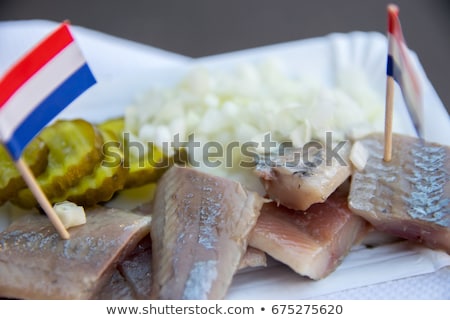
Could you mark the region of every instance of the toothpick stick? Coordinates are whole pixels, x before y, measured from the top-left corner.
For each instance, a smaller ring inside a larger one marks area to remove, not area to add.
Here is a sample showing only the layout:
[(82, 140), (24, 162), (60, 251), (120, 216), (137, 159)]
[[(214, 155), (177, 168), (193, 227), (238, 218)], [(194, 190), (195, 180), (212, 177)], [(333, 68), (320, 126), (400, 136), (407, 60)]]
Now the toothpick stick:
[(392, 134), (393, 112), (393, 108), (394, 100), (393, 102), (394, 94), (394, 78), (389, 76), (388, 75), (386, 85), (386, 96), (385, 115), (385, 119), (384, 142), (384, 161), (389, 162), (392, 158)]
[(62, 239), (66, 240), (70, 238), (70, 236), (68, 232), (57, 215), (49, 201), (37, 182), (33, 174), (21, 157), (14, 163), (19, 171), (30, 189), (37, 200), (41, 207), (45, 212), (53, 225), (56, 229)]

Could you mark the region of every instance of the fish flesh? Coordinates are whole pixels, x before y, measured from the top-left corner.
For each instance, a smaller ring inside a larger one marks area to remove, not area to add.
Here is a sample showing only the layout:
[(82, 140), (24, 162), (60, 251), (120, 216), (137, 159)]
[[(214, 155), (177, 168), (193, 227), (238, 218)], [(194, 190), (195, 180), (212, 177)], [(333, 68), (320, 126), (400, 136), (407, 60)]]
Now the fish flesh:
[(136, 295), (131, 286), (123, 276), (118, 269), (114, 269), (113, 275), (111, 276), (109, 280), (99, 291), (96, 295), (91, 298), (94, 300), (133, 300), (137, 299)]
[(450, 254), (450, 147), (422, 141), (416, 138), (398, 134), (393, 134), (392, 147), (392, 160), (386, 163), (383, 159), (384, 138), (382, 134), (372, 134), (359, 141), (368, 152), (369, 156), (364, 169), (353, 173), (349, 198), (350, 209), (367, 220), (377, 229), (386, 233), (423, 244), (433, 249), (441, 249)]
[(111, 278), (100, 291), (95, 299), (102, 300), (123, 300), (150, 299), (151, 282), (151, 245), (150, 236), (146, 236), (127, 257), (118, 263)]
[(265, 253), (261, 250), (248, 246), (246, 251), (241, 261), (238, 269), (240, 270), (242, 269), (260, 267), (266, 267), (267, 265), (267, 258)]
[(317, 141), (316, 148), (309, 147), (299, 148), (285, 148), (283, 154), (271, 154), (267, 156), (262, 156), (257, 163), (255, 170), (256, 175), (259, 176), (265, 190), (270, 198), (288, 208), (296, 210), (305, 210), (315, 203), (321, 203), (325, 201), (331, 193), (335, 191), (350, 175), (352, 170), (349, 160), (351, 145), (350, 141), (343, 141), (336, 145), (324, 146)]
[(135, 299), (141, 299), (145, 300), (150, 299), (151, 285), (151, 261), (152, 257), (151, 252), (151, 243), (150, 236), (146, 236), (138, 245), (131, 254), (118, 264), (118, 269), (130, 285), (134, 293)]
[(152, 297), (158, 299), (223, 299), (246, 250), (248, 237), (256, 222), (264, 199), (257, 193), (245, 190), (238, 182), (204, 173), (194, 169), (174, 166), (165, 173), (159, 183), (155, 194), (151, 229), (152, 245)]
[(361, 240), (370, 228), (369, 224), (363, 219), (350, 211), (347, 204), (348, 189), (343, 186), (336, 191), (323, 203), (315, 204), (305, 211), (297, 211), (272, 203), (264, 204), (258, 221), (249, 239), (249, 245), (262, 250), (275, 259), (287, 265), (297, 273), (315, 280), (322, 279), (335, 270), (353, 246)]
[(0, 296), (9, 298), (30, 299), (89, 299), (95, 296), (113, 274), (115, 264), (126, 256), (135, 248), (139, 241), (149, 234), (151, 217), (136, 214), (122, 210), (100, 207), (96, 207), (86, 211), (87, 221), (85, 225), (71, 228), (70, 232), (71, 236), (70, 240), (62, 240), (46, 216), (37, 214), (30, 214), (14, 222), (4, 231), (0, 233)]

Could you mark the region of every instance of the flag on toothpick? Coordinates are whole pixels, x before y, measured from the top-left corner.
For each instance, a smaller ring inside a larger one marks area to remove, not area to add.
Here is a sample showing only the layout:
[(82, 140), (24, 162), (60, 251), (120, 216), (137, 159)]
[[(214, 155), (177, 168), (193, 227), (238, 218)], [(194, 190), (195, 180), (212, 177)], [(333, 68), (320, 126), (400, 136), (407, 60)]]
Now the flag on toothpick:
[(387, 70), (386, 105), (385, 136), (385, 144), (384, 161), (390, 161), (392, 150), (392, 126), (393, 108), (394, 80), (400, 87), (408, 112), (413, 123), (414, 128), (419, 138), (423, 138), (423, 100), (421, 87), (419, 77), (415, 70), (408, 51), (403, 35), (398, 15), (399, 10), (396, 5), (391, 4), (387, 6), (388, 16), (388, 47)]
[(82, 93), (96, 82), (77, 44), (71, 34), (67, 24), (63, 23), (51, 34), (26, 55), (0, 79), (0, 137), (14, 159), (17, 160), (25, 147), (45, 125)]
[(393, 77), (400, 87), (409, 113), (413, 122), (414, 127), (419, 137), (423, 138), (423, 100), (421, 87), (419, 77), (415, 70), (412, 62), (403, 36), (398, 14), (398, 7), (394, 5), (388, 5), (388, 34), (389, 44), (387, 66), (387, 75)]
[(58, 231), (63, 238), (68, 238), (68, 233), (62, 225), (30, 171), (24, 164), (21, 155), (27, 144), (59, 113), (75, 99), (96, 82), (77, 44), (71, 34), (67, 23), (62, 23), (59, 27), (44, 39), (9, 70), (0, 80), (0, 140), (6, 147), (28, 185)]

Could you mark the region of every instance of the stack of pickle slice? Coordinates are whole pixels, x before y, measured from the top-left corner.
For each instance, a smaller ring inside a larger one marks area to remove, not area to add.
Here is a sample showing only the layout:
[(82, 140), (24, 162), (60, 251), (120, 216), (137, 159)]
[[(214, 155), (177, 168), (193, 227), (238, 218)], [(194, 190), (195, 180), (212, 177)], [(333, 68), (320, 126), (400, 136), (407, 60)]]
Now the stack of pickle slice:
[[(16, 168), (7, 151), (1, 143), (0, 146), (0, 205), (1, 205), (17, 194), (18, 191), (26, 187), (26, 185), (19, 172)], [(47, 145), (38, 137), (28, 144), (24, 151), (23, 156), (24, 160), (28, 165), (34, 175), (39, 175), (46, 169), (48, 161), (48, 155), (49, 151)]]
[[(39, 184), (52, 204), (67, 200), (83, 206), (90, 206), (110, 200), (117, 192), (125, 188), (137, 187), (155, 182), (168, 167), (157, 167), (147, 161), (142, 161), (142, 157), (147, 158), (148, 154), (137, 157), (126, 151), (127, 145), (124, 139), (124, 122), (122, 118), (107, 121), (97, 125), (81, 119), (69, 120), (60, 120), (45, 128), (27, 147), (24, 152), (24, 159), (36, 177)], [(26, 186), (15, 166), (4, 148), (0, 146), (0, 205), (7, 201), (26, 209), (37, 207), (38, 203), (31, 192)], [(164, 158), (163, 154), (156, 148), (152, 148), (153, 158)]]

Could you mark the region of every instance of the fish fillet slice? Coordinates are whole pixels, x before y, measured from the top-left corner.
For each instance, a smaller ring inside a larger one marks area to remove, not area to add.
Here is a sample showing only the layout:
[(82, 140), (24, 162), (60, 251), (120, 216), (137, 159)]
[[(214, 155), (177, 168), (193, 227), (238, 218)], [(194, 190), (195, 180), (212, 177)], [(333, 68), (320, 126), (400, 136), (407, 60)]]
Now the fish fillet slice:
[(137, 298), (133, 289), (126, 279), (122, 276), (119, 270), (115, 269), (112, 275), (109, 280), (99, 291), (92, 299), (99, 300), (133, 300), (137, 299)]
[(349, 199), (349, 205), (352, 211), (368, 220), (378, 230), (400, 237), (421, 243), (433, 249), (441, 249), (450, 254), (450, 147), (429, 143), (422, 143), (416, 138), (395, 134), (393, 138), (393, 147), (392, 162), (383, 162), (383, 134), (373, 134), (360, 141), (368, 152), (369, 157), (364, 169), (353, 174)]
[(150, 230), (150, 217), (135, 214), (121, 210), (98, 207), (87, 211), (87, 224), (70, 229), (71, 240), (62, 240), (56, 232), (47, 217), (42, 215), (29, 215), (16, 221), (6, 230), (0, 234), (0, 296), (12, 298), (33, 299), (88, 299), (95, 296), (101, 288), (114, 272), (115, 263), (127, 255)]
[(274, 203), (265, 204), (261, 210), (261, 214), (249, 240), (249, 245), (264, 251), (274, 258), (286, 264), (296, 272), (302, 275), (315, 279), (323, 278), (335, 270), (354, 244), (362, 239), (369, 229), (368, 224), (361, 218), (351, 213), (347, 205), (347, 193), (339, 190), (330, 196), (325, 203), (312, 205), (307, 211), (295, 211), (282, 206), (278, 206)]
[(106, 284), (104, 285), (95, 298), (99, 300), (122, 300), (149, 299), (150, 297), (151, 283), (150, 273), (151, 275), (151, 245), (150, 236), (148, 235), (121, 261), (117, 265), (112, 276)]
[(155, 196), (151, 229), (153, 262), (152, 271), (152, 297), (160, 299), (220, 299), (224, 298), (233, 276), (239, 265), (247, 247), (247, 237), (256, 223), (263, 200), (257, 193), (245, 191), (239, 183), (226, 179), (213, 176), (192, 169), (175, 167), (167, 171), (160, 181)]
[(139, 244), (133, 251), (133, 252), (118, 264), (118, 269), (130, 285), (137, 299), (150, 299), (151, 283), (151, 246), (150, 235), (143, 240)]
[(295, 148), (285, 150), (285, 155), (270, 155), (271, 158), (263, 157), (258, 163), (255, 170), (256, 175), (259, 176), (266, 191), (270, 198), (276, 201), (277, 203), (294, 210), (305, 210), (315, 203), (323, 203), (328, 197), (333, 192), (351, 175), (351, 166), (349, 165), (350, 143), (346, 141), (334, 147), (330, 147), (318, 149), (310, 148)]

